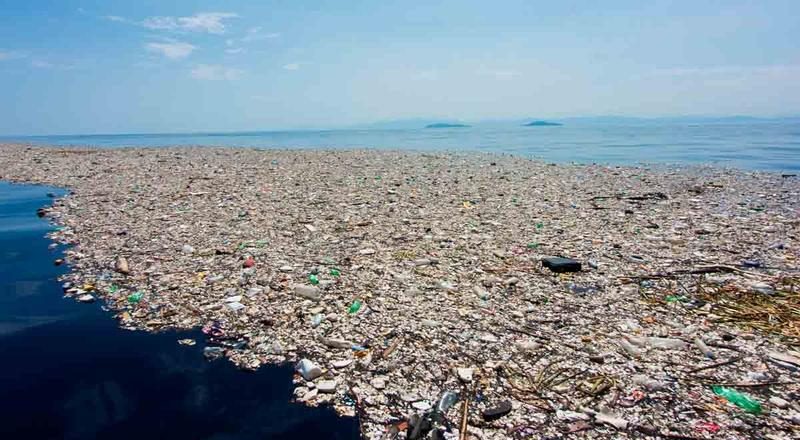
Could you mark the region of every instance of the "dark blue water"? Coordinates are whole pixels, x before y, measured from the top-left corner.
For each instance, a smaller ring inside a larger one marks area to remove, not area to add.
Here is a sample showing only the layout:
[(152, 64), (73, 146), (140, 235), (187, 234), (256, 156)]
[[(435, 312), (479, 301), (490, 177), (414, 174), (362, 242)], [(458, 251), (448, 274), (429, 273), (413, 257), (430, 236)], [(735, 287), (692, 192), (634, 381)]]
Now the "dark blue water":
[(15, 139), (27, 142), (62, 145), (89, 145), (105, 147), (192, 145), (227, 146), (251, 146), (269, 148), (400, 148), (420, 150), (471, 150), (510, 153), (559, 162), (630, 164), (642, 163), (701, 164), (707, 163), (738, 168), (784, 171), (800, 170), (800, 119), (721, 122), (694, 122), (661, 120), (633, 123), (628, 122), (594, 123), (569, 122), (560, 127), (523, 127), (516, 125), (442, 129), (426, 129), (293, 131), (219, 133), (44, 136)]
[[(168, 332), (153, 334), (120, 330), (114, 319), (97, 304), (83, 305), (63, 297), (56, 277), (67, 270), (52, 263), (60, 254), (60, 249), (48, 250), (49, 241), (43, 237), (51, 226), (35, 216), (36, 209), (50, 203), (46, 193), (59, 191), (51, 188), (0, 183), (0, 439), (326, 439), (358, 439), (357, 420), (338, 418), (330, 408), (308, 408), (290, 403), (292, 370), (288, 367), (264, 367), (256, 372), (239, 371), (225, 360), (209, 362), (202, 357), (202, 332)], [(198, 345), (191, 347), (177, 345), (176, 340), (187, 337), (198, 339)]]

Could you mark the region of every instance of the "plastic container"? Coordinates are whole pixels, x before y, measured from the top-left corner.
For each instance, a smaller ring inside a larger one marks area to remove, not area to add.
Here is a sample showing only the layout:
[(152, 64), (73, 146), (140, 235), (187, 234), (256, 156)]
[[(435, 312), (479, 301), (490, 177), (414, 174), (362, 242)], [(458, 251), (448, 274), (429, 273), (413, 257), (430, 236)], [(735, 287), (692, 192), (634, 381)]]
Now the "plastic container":
[(733, 389), (716, 385), (711, 387), (714, 393), (724, 398), (738, 407), (749, 413), (756, 414), (762, 414), (762, 409), (761, 404), (756, 400), (748, 395)]
[(357, 313), (360, 309), (362, 305), (361, 301), (357, 299), (358, 300), (353, 301), (353, 302), (349, 308), (348, 313), (353, 314)]

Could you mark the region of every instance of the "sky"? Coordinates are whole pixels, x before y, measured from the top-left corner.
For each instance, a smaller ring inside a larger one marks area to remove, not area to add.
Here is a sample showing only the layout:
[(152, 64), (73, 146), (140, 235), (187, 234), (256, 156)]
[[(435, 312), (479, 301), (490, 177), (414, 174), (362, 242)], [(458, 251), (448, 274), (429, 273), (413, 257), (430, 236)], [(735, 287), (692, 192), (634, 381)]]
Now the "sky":
[(632, 1), (438, 0), (225, 1), (145, 0), (130, 1), (0, 0), (0, 135), (261, 130), (343, 127), (391, 119), (428, 118), (469, 121), (526, 117), (731, 115), (780, 116), (800, 114), (800, 0)]

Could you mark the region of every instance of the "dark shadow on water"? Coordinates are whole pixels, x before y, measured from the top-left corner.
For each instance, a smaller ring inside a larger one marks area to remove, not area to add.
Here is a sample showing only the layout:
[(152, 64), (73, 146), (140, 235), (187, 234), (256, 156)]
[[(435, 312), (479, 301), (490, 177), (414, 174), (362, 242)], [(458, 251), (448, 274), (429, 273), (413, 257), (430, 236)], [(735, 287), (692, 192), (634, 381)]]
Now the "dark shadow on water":
[[(263, 367), (255, 372), (242, 372), (225, 360), (209, 362), (202, 357), (203, 335), (199, 331), (154, 333), (123, 331), (99, 304), (85, 305), (63, 298), (57, 276), (68, 269), (51, 264), (61, 250), (48, 250), (49, 241), (43, 237), (49, 227), (46, 221), (36, 218), (35, 209), (51, 202), (46, 194), (56, 190), (44, 187), (13, 185), (0, 182), (0, 439), (83, 439), (94, 438), (133, 439), (358, 439), (358, 420), (337, 417), (331, 408), (307, 408), (290, 402), (292, 390), (290, 367)], [(197, 339), (198, 345), (191, 347), (178, 345), (176, 340), (187, 337)]]

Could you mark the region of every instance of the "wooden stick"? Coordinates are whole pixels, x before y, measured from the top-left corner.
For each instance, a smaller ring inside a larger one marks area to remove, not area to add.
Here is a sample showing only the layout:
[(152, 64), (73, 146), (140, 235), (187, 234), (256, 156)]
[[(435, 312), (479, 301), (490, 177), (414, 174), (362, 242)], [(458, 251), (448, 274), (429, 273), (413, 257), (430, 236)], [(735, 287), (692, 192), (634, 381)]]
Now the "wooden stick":
[(715, 385), (733, 387), (760, 387), (764, 386), (785, 385), (794, 385), (800, 383), (800, 382), (796, 381), (768, 381), (770, 382), (752, 383), (716, 383), (712, 382), (708, 384)]
[(694, 374), (698, 372), (703, 370), (715, 368), (731, 364), (736, 362), (742, 359), (741, 355), (733, 358), (705, 366), (696, 368), (689, 371), (689, 374)]
[(383, 351), (381, 356), (382, 358), (386, 358), (393, 352), (397, 349), (403, 339), (399, 335), (387, 349)]
[(464, 398), (462, 406), (462, 417), (460, 427), (460, 431), (459, 440), (467, 440), (467, 430), (468, 414), (470, 395), (465, 392), (464, 394)]

